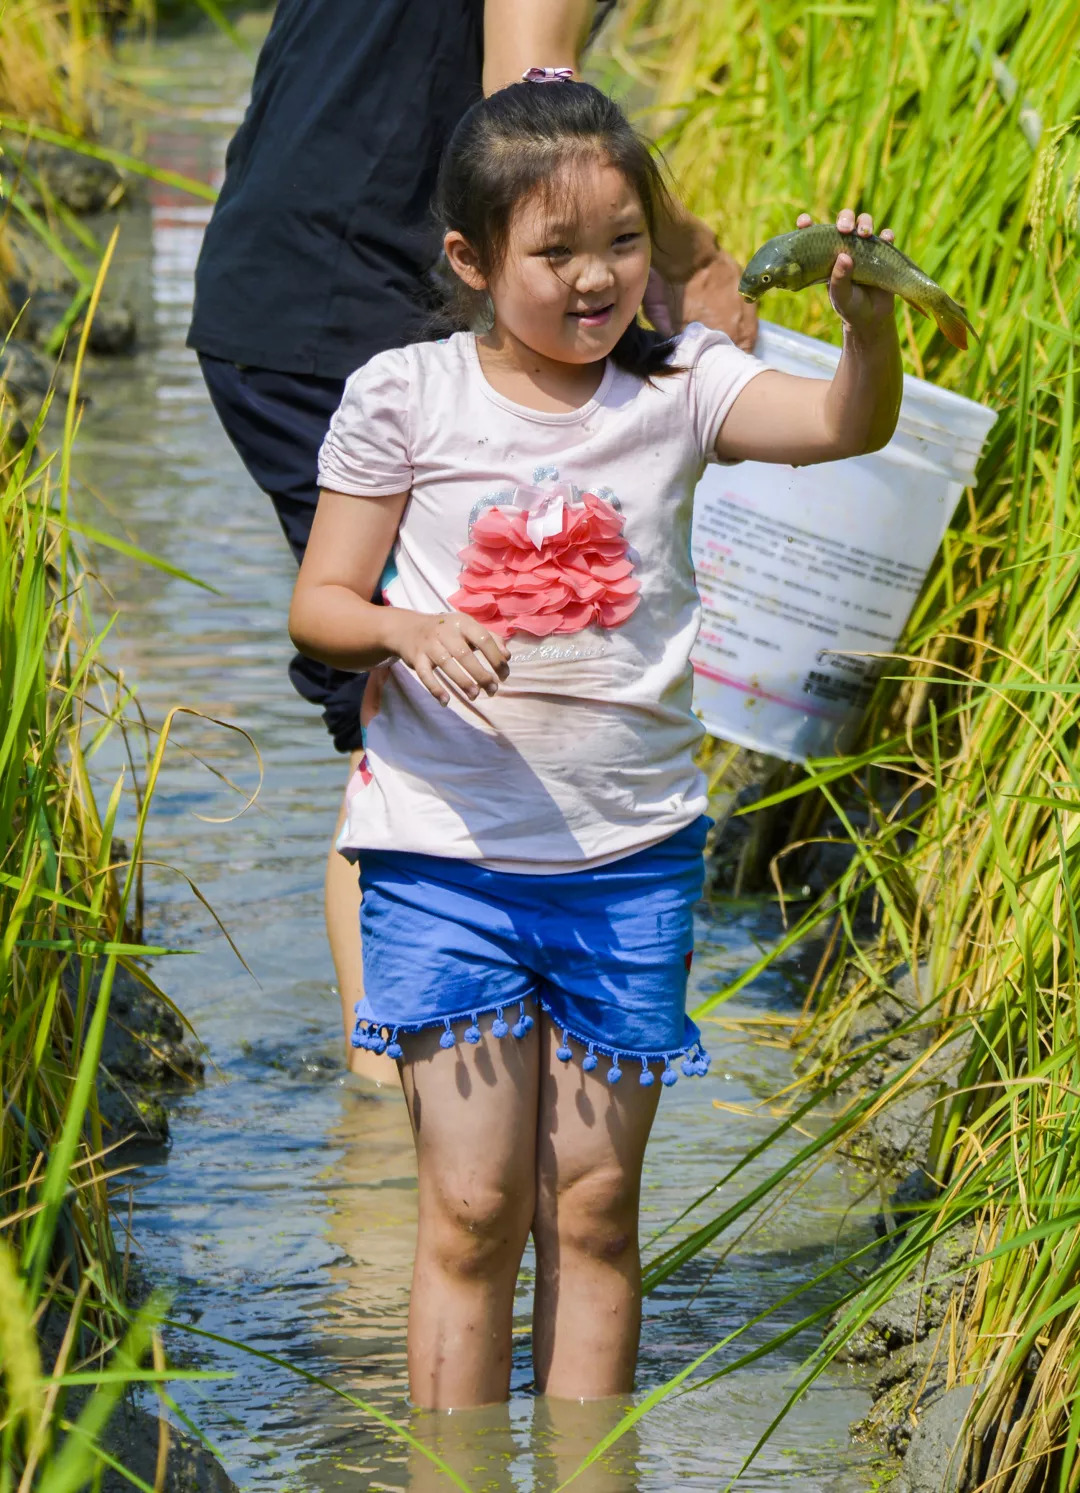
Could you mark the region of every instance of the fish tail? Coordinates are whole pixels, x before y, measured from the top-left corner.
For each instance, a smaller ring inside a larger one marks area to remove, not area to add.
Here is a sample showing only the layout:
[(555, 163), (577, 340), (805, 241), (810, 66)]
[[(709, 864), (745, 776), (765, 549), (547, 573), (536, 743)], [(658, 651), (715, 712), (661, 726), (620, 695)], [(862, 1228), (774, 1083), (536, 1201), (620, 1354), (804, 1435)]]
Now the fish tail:
[(940, 298), (936, 298), (929, 308), (939, 329), (951, 344), (961, 350), (966, 350), (968, 345), (967, 331), (978, 340), (978, 334), (961, 306), (942, 291)]

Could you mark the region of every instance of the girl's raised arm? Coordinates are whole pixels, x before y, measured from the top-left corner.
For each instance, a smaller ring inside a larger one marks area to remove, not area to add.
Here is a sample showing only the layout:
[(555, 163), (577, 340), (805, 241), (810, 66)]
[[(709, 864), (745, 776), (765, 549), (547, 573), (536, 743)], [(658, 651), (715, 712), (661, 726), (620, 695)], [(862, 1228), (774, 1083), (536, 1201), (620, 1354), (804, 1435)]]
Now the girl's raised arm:
[[(721, 460), (752, 460), (804, 465), (872, 452), (886, 445), (895, 429), (902, 393), (902, 368), (891, 293), (854, 283), (852, 257), (842, 253), (836, 258), (829, 284), (829, 295), (844, 327), (842, 355), (832, 380), (803, 378), (770, 369), (751, 380), (737, 396), (717, 436), (716, 453)], [(872, 217), (845, 209), (836, 221), (840, 232), (873, 233)], [(811, 221), (805, 214), (798, 219), (801, 228)]]
[(372, 602), (394, 543), (409, 493), (368, 497), (323, 490), (320, 497), (289, 613), (289, 636), (301, 653), (337, 668), (361, 672), (395, 657), (403, 660), (441, 704), (449, 703), (448, 682), (469, 698), (476, 698), (481, 688), (492, 695), (507, 674), (507, 649), (476, 620), (457, 613), (425, 614)]

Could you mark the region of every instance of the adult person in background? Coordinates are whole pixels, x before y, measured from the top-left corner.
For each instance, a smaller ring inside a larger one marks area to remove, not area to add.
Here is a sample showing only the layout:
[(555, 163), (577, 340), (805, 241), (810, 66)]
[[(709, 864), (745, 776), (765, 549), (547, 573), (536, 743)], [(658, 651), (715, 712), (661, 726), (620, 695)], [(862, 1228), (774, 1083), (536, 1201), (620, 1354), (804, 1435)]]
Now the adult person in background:
[[(476, 99), (518, 79), (532, 65), (578, 69), (581, 52), (610, 0), (433, 0), (280, 0), (254, 74), (250, 105), (227, 151), (225, 180), (198, 259), (189, 346), (195, 349), (216, 411), (253, 480), (269, 495), (298, 564), (303, 556), (318, 497), (316, 456), (349, 374), (378, 353), (422, 336), (434, 301), (431, 278), (441, 244), (430, 206), (442, 150), (458, 120)], [(755, 314), (737, 295), (738, 267), (702, 222), (683, 214), (659, 234), (646, 310), (662, 331), (694, 318), (727, 331), (743, 348), (753, 346)], [(331, 847), (325, 877), (326, 922), (342, 1006), (350, 1068), (375, 1078), (393, 1077), (393, 1063), (347, 1044), (362, 981), (357, 871)], [(362, 750), (359, 709), (365, 676), (340, 671), (296, 655), (288, 667), (293, 686), (320, 708), (337, 750), (350, 755), (350, 774)]]

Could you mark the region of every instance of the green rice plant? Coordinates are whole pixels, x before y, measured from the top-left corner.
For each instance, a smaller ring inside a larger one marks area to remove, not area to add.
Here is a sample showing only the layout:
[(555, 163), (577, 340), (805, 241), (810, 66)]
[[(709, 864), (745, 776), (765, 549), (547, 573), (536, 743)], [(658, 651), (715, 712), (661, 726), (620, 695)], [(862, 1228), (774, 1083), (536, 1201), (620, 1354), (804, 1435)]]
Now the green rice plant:
[[(102, 10), (96, 5), (87, 8), (82, 0), (59, 5), (38, 0), (6, 0), (0, 7), (0, 154), (6, 156), (7, 181), (0, 180), (0, 325), (9, 325), (22, 308), (13, 306), (6, 286), (16, 262), (8, 239), (11, 220), (18, 221), (49, 250), (74, 279), (76, 287), (61, 336), (85, 307), (101, 250), (84, 259), (48, 214), (44, 218), (26, 203), (22, 188), (33, 174), (26, 161), (26, 132), (34, 126), (57, 127), (71, 137), (82, 139), (93, 131), (102, 100), (102, 66), (108, 50)], [(60, 348), (59, 339), (47, 350), (54, 355)]]
[(100, 100), (102, 41), (106, 34), (104, 9), (97, 5), (87, 6), (83, 0), (67, 0), (64, 4), (45, 3), (41, 0), (8, 0), (0, 9), (0, 111), (22, 118), (39, 120), (81, 136), (91, 127), (96, 101)]
[[(964, 1273), (967, 1307), (944, 1347), (949, 1381), (975, 1384), (961, 1486), (1004, 1491), (1080, 1489), (1080, 1214), (1076, 1183), (1076, 1097), (1080, 1090), (1080, 799), (1075, 761), (1080, 734), (1080, 586), (1080, 449), (1075, 432), (1080, 276), (1076, 237), (1080, 174), (1080, 14), (1071, 3), (816, 3), (806, 0), (632, 0), (610, 45), (612, 64), (652, 101), (645, 115), (690, 203), (743, 259), (766, 237), (789, 228), (802, 208), (823, 219), (849, 203), (896, 229), (898, 243), (965, 304), (982, 338), (965, 356), (899, 305), (907, 368), (998, 409), (975, 489), (963, 501), (871, 707), (857, 752), (813, 767), (759, 802), (754, 812), (789, 812), (798, 839), (827, 811), (853, 847), (849, 869), (787, 934), (782, 949), (816, 931), (827, 951), (797, 1034), (806, 1089), (795, 1114), (830, 1105), (867, 1056), (851, 1046), (852, 1020), (904, 962), (920, 970), (918, 1006), (907, 1027), (926, 1047), (865, 1102), (828, 1119), (829, 1141), (846, 1141), (875, 1112), (919, 1091), (933, 1120), (927, 1165), (936, 1194), (894, 1237), (899, 1246), (886, 1262), (852, 1261), (857, 1286), (807, 1369), (808, 1383), (941, 1235), (973, 1225), (977, 1254)], [(696, 1207), (709, 1216), (653, 1259), (654, 1283), (735, 1225), (703, 1196)], [(764, 314), (817, 336), (836, 337), (836, 322), (819, 291), (768, 300)], [(774, 1176), (752, 1203), (767, 1209), (819, 1161), (816, 1149)], [(762, 962), (694, 1013), (707, 1017), (768, 962)]]

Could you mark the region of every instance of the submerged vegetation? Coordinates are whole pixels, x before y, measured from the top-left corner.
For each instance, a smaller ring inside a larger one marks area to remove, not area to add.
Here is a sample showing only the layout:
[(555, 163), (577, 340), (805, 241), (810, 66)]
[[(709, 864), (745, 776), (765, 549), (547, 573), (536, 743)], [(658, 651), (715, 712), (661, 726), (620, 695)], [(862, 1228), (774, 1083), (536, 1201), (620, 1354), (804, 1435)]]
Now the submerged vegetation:
[[(961, 504), (887, 677), (879, 684), (857, 755), (817, 764), (757, 806), (790, 813), (801, 837), (825, 813), (851, 837), (851, 862), (835, 888), (805, 915), (791, 937), (821, 933), (828, 949), (797, 1034), (811, 1106), (885, 1050), (856, 1040), (861, 1015), (887, 992), (901, 966), (918, 972), (917, 995), (898, 1032), (909, 1044), (882, 1087), (853, 1105), (826, 1138), (847, 1143), (873, 1115), (919, 1095), (932, 1117), (919, 1207), (906, 1213), (887, 1262), (860, 1261), (859, 1285), (810, 1372), (817, 1373), (943, 1235), (963, 1227), (975, 1242), (939, 1346), (947, 1384), (974, 1385), (960, 1487), (1064, 1492), (1080, 1487), (1080, 1200), (1077, 1195), (1080, 1065), (1080, 788), (1075, 761), (1080, 734), (1079, 446), (1075, 429), (1080, 265), (1076, 250), (1080, 173), (1080, 13), (1072, 3), (818, 5), (770, 0), (635, 0), (623, 14), (612, 53), (657, 103), (648, 120), (689, 200), (740, 258), (807, 209), (822, 220), (849, 203), (895, 229), (898, 244), (965, 305), (982, 339), (965, 355), (899, 305), (907, 368), (999, 410), (974, 490)], [(766, 313), (813, 335), (836, 335), (822, 294), (776, 299)], [(718, 1218), (655, 1263), (654, 1278), (717, 1236)], [(793, 846), (775, 862), (780, 877), (798, 854)], [(717, 1009), (730, 992), (720, 991), (698, 1014)]]

